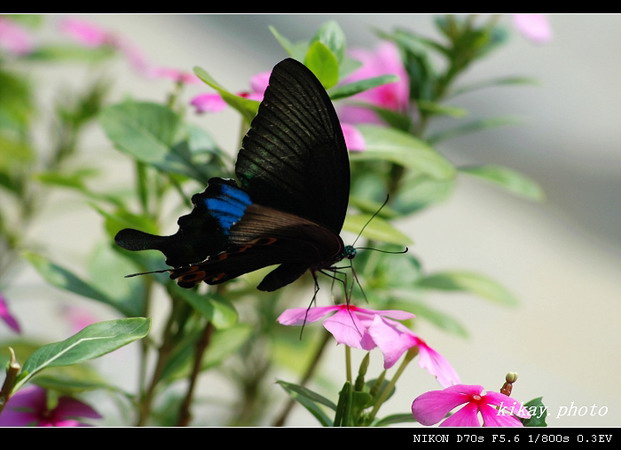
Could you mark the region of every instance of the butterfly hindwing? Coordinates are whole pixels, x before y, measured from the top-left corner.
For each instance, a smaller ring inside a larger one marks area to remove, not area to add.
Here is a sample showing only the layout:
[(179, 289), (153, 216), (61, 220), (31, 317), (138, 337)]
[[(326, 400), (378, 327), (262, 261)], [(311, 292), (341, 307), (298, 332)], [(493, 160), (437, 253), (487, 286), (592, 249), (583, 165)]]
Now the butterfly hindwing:
[(156, 249), (165, 254), (167, 264), (173, 267), (178, 267), (193, 264), (205, 260), (208, 256), (224, 250), (228, 244), (228, 235), (233, 224), (240, 220), (251, 201), (249, 195), (237, 186), (234, 180), (219, 178), (212, 178), (207, 188), (202, 193), (196, 194), (192, 197), (193, 209), (190, 214), (183, 216), (178, 219), (179, 230), (171, 236), (158, 236), (131, 229), (123, 229), (116, 235), (115, 240), (118, 245), (129, 250), (139, 250)]
[(281, 264), (267, 275), (258, 287), (260, 290), (273, 291), (297, 279), (308, 269), (312, 269), (317, 262), (329, 263), (338, 260), (343, 248), (341, 238), (326, 228), (315, 223), (284, 212), (254, 204), (247, 207), (243, 220), (231, 227), (229, 239), (230, 244), (227, 250), (209, 257), (205, 262), (174, 270), (171, 277), (177, 280), (180, 285), (192, 285), (202, 281), (208, 284), (218, 284), (236, 277), (244, 273), (251, 272), (267, 266)]

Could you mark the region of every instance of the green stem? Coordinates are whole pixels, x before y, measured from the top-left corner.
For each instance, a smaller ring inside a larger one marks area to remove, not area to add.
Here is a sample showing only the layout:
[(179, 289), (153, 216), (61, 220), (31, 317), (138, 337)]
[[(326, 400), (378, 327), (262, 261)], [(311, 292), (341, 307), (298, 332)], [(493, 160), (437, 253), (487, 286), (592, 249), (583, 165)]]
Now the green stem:
[(197, 381), (202, 368), (202, 360), (211, 340), (214, 329), (212, 322), (208, 322), (204, 328), (198, 341), (196, 346), (193, 367), (189, 378), (189, 382), (187, 391), (181, 406), (178, 421), (178, 426), (188, 426), (192, 417), (190, 408), (192, 402)]
[(345, 354), (346, 374), (346, 378), (348, 382), (352, 383), (352, 375), (351, 354), (351, 350), (349, 346), (345, 346)]
[[(146, 386), (149, 345), (148, 339), (140, 339), (140, 358), (138, 378), (138, 392), (144, 392)], [(145, 276), (144, 281), (145, 289), (143, 295), (143, 317), (150, 317), (150, 304), (153, 282), (151, 278)]]
[(137, 426), (142, 426), (146, 425), (151, 412), (153, 400), (164, 369), (174, 347), (174, 342), (176, 335), (174, 330), (177, 323), (177, 318), (180, 312), (180, 306), (184, 305), (184, 302), (171, 297), (172, 305), (172, 310), (168, 318), (163, 334), (163, 340), (158, 351), (158, 358), (151, 378), (151, 382), (142, 396), (139, 406), (139, 414), (137, 422)]
[(412, 347), (406, 354), (401, 364), (398, 368), (395, 374), (378, 396), (373, 408), (369, 415), (369, 422), (371, 422), (375, 417), (380, 408), (394, 388), (398, 380), (404, 371), (407, 366), (411, 361), (418, 353), (418, 347)]
[(9, 346), (9, 350), (11, 354), (10, 360), (6, 372), (6, 376), (2, 386), (0, 389), (0, 415), (4, 407), (8, 402), (12, 394), (13, 389), (21, 368), (20, 364), (17, 361), (13, 349)]

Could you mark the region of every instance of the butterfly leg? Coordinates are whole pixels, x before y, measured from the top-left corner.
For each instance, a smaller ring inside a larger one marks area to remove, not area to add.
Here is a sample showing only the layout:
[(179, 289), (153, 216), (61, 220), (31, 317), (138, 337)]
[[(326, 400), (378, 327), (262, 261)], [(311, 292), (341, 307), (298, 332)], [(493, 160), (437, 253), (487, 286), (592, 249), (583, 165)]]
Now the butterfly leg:
[[(323, 274), (331, 278), (336, 281), (340, 282), (343, 286), (344, 296), (345, 294), (346, 303), (349, 304), (351, 297), (351, 292), (348, 293), (347, 284), (348, 284), (347, 277), (347, 273), (338, 271), (341, 268), (333, 267), (319, 271)], [(335, 275), (339, 274), (343, 276), (343, 279)], [(330, 272), (325, 271), (329, 270)]]

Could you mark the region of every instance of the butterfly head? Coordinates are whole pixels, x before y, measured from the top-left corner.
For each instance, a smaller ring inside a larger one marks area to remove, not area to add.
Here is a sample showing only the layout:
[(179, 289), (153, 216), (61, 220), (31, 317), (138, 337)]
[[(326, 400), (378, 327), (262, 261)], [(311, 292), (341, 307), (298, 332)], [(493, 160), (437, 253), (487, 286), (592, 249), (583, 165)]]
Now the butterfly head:
[(357, 253), (357, 249), (351, 245), (346, 245), (343, 250), (342, 255), (343, 259), (346, 258), (350, 260), (354, 259)]

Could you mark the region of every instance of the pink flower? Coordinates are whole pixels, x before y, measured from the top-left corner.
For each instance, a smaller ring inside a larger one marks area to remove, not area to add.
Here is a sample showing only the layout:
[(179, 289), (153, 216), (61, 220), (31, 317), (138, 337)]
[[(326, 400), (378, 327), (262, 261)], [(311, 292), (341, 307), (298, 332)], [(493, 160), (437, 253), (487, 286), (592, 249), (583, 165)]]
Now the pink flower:
[(116, 40), (115, 36), (106, 30), (102, 29), (91, 23), (80, 19), (70, 18), (65, 18), (60, 23), (60, 30), (73, 38), (85, 46), (94, 48), (106, 45), (116, 46)]
[[(372, 77), (389, 74), (399, 76), (399, 81), (382, 85), (360, 93), (351, 98), (355, 100), (360, 100), (379, 107), (396, 111), (406, 111), (409, 103), (409, 85), (407, 73), (401, 61), (397, 47), (392, 42), (384, 42), (378, 46), (375, 51), (360, 50), (351, 50), (351, 56), (361, 62), (362, 66), (345, 79), (344, 82), (351, 82)], [(354, 124), (359, 123), (372, 123), (383, 124), (382, 119), (374, 112), (366, 108), (347, 105), (341, 109), (341, 119), (345, 122)]]
[[(196, 96), (191, 100), (190, 104), (194, 107), (197, 114), (208, 113), (214, 113), (219, 112), (225, 109), (227, 105), (223, 98), (217, 93), (204, 93)], [(252, 77), (250, 81), (250, 91), (243, 91), (236, 94), (241, 97), (248, 98), (253, 100), (260, 101), (263, 99), (264, 93), (268, 85), (269, 77), (271, 73), (270, 71), (257, 74)]]
[(284, 311), (277, 320), (284, 325), (302, 325), (306, 322), (316, 322), (334, 311), (334, 314), (324, 320), (323, 325), (334, 337), (337, 343), (368, 351), (378, 347), (384, 356), (384, 368), (391, 368), (403, 354), (412, 347), (418, 347), (420, 359), (419, 365), (437, 377), (443, 385), (456, 384), (459, 380), (454, 370), (444, 358), (432, 349), (421, 339), (402, 324), (391, 319), (403, 320), (415, 317), (412, 313), (396, 310), (373, 310), (361, 308), (353, 305), (342, 304), (333, 306), (308, 308), (295, 308)]
[(543, 14), (512, 14), (514, 25), (522, 35), (531, 41), (537, 43), (544, 43), (549, 42), (552, 38), (552, 31), (547, 16)]
[(181, 71), (177, 69), (165, 67), (148, 67), (143, 70), (145, 76), (155, 78), (167, 78), (179, 83), (188, 84), (198, 84), (203, 82), (195, 75), (187, 72)]
[(141, 72), (146, 72), (148, 69), (148, 65), (140, 51), (134, 46), (120, 36), (112, 32), (99, 27), (97, 25), (81, 19), (71, 18), (64, 18), (60, 24), (60, 29), (84, 46), (95, 48), (105, 46), (109, 46), (124, 54), (135, 69)]
[(14, 332), (19, 333), (21, 332), (20, 325), (14, 317), (10, 312), (8, 308), (8, 304), (5, 299), (0, 293), (0, 317)]
[(341, 123), (341, 126), (345, 140), (346, 146), (350, 151), (363, 151), (366, 147), (366, 143), (362, 135), (359, 130), (352, 125), (347, 123)]
[(97, 317), (89, 311), (87, 309), (75, 306), (64, 306), (61, 312), (69, 322), (71, 329), (74, 334), (80, 331), (87, 326), (92, 324), (98, 321)]
[(523, 425), (516, 417), (529, 418), (530, 414), (521, 403), (506, 395), (490, 391), (483, 394), (483, 387), (478, 385), (466, 385), (458, 384), (444, 389), (426, 392), (415, 399), (412, 404), (412, 413), (415, 419), (420, 423), (427, 426), (440, 422), (451, 410), (461, 405), (465, 405), (441, 423), (440, 426), (456, 426), (476, 427), (481, 426), (478, 415), (480, 412), (484, 426), (519, 427)]
[(390, 367), (396, 362), (407, 349), (414, 347), (418, 347), (419, 366), (435, 376), (440, 384), (445, 387), (454, 385), (460, 382), (459, 376), (451, 365), (445, 358), (432, 348), (428, 346), (426, 342), (402, 324), (391, 320), (376, 316), (370, 332), (375, 342), (384, 355), (385, 361), (385, 367)]
[(219, 94), (215, 93), (204, 93), (196, 96), (191, 100), (190, 104), (194, 107), (197, 114), (208, 113), (214, 113), (222, 111), (226, 108), (227, 104), (224, 100)]
[(23, 55), (28, 53), (32, 50), (34, 46), (28, 33), (22, 27), (10, 20), (2, 17), (0, 17), (0, 47), (5, 49), (8, 52), (15, 55)]
[(53, 409), (48, 408), (46, 390), (37, 386), (32, 386), (19, 391), (11, 397), (0, 416), (0, 426), (28, 426), (51, 427), (67, 427), (90, 426), (77, 420), (78, 417), (91, 418), (101, 418), (100, 414), (88, 405), (71, 397), (61, 396)]
[(201, 82), (194, 74), (167, 67), (155, 66), (147, 62), (141, 52), (132, 44), (127, 40), (116, 34), (83, 20), (72, 18), (66, 18), (61, 23), (61, 30), (69, 35), (85, 46), (95, 48), (103, 46), (110, 46), (118, 51), (126, 57), (132, 67), (142, 75), (151, 78), (158, 78), (171, 79), (176, 82), (187, 84), (197, 84)]

